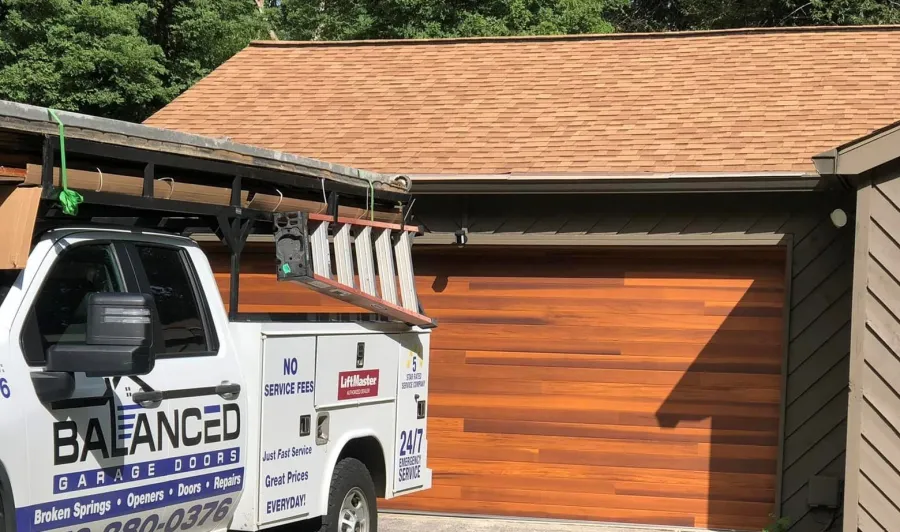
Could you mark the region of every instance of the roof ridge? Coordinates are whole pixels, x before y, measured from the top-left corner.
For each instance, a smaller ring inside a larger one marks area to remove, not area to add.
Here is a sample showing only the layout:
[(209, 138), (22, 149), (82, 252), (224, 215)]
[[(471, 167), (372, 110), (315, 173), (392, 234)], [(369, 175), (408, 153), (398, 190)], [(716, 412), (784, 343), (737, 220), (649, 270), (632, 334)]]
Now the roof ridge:
[(439, 38), (382, 39), (331, 41), (288, 41), (255, 40), (249, 44), (254, 47), (331, 47), (354, 46), (423, 45), (460, 44), (527, 42), (615, 40), (664, 39), (699, 37), (744, 35), (778, 33), (848, 33), (894, 31), (900, 31), (900, 24), (882, 25), (818, 26), (772, 27), (757, 27), (722, 29), (629, 33), (533, 35), (464, 37)]

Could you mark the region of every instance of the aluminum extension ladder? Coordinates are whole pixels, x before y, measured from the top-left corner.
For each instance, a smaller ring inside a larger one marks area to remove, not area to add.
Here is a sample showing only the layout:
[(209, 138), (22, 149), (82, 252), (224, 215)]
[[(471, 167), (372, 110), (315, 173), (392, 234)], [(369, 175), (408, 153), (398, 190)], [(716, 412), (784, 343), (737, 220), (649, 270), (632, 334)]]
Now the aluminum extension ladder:
[[(434, 327), (434, 320), (423, 314), (416, 291), (411, 252), (412, 241), (419, 228), (412, 226), (302, 212), (275, 213), (274, 222), (278, 281), (297, 281), (320, 293), (346, 301), (381, 315), (412, 325)], [(376, 289), (376, 272), (379, 285)]]

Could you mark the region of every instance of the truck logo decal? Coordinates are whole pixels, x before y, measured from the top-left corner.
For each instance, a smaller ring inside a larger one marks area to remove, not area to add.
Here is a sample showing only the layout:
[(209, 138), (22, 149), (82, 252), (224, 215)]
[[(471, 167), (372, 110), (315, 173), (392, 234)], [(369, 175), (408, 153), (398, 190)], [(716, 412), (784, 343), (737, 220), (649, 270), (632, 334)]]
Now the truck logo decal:
[(30, 531), (35, 532), (66, 527), (71, 527), (76, 525), (80, 528), (87, 523), (105, 520), (196, 500), (204, 499), (241, 491), (244, 483), (244, 467), (224, 471), (130, 488), (116, 491), (109, 491), (62, 500), (56, 500), (16, 509), (17, 530), (21, 532)]
[(189, 472), (193, 472), (231, 465), (237, 465), (240, 461), (240, 448), (234, 447), (200, 453), (184, 455), (157, 460), (125, 464), (54, 475), (53, 494), (67, 493), (123, 484), (174, 475)]
[(363, 370), (344, 372), (339, 372), (338, 400), (355, 399), (374, 397), (378, 395), (379, 375), (379, 370), (375, 369), (371, 370)]
[(224, 404), (176, 409), (171, 412), (145, 410), (137, 405), (119, 406), (115, 410), (118, 414), (105, 419), (94, 417), (88, 419), (85, 427), (79, 427), (77, 422), (71, 419), (54, 422), (52, 428), (54, 456), (53, 465), (69, 464), (86, 461), (90, 452), (99, 460), (133, 455), (140, 446), (145, 446), (150, 453), (165, 449), (167, 445), (174, 449), (235, 440), (241, 435), (241, 419), (239, 407), (235, 404)]

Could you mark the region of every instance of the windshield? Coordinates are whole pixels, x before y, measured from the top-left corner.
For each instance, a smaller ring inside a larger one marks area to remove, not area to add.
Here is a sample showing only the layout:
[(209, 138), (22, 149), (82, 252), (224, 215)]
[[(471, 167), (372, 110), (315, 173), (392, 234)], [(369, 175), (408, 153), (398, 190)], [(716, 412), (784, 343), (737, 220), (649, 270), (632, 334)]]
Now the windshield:
[(19, 270), (0, 270), (0, 304), (1, 306), (11, 288), (15, 282), (20, 272)]

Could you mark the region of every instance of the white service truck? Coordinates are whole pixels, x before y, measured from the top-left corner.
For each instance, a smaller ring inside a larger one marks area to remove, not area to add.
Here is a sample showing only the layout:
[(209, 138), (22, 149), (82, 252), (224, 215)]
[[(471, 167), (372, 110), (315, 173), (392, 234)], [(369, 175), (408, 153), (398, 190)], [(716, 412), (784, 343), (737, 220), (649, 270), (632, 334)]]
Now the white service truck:
[[(428, 389), (429, 327), (387, 321), (327, 322), (240, 318), (226, 310), (211, 264), (195, 239), (159, 230), (100, 225), (86, 216), (36, 233), (24, 268), (0, 271), (0, 532), (50, 531), (81, 532), (157, 532), (233, 530), (251, 531), (292, 524), (330, 532), (376, 532), (378, 500), (429, 489), (432, 475), (427, 465), (426, 401)], [(151, 194), (136, 198), (85, 191), (84, 211), (97, 204), (106, 214), (132, 207), (150, 214), (165, 201)], [(337, 281), (323, 280), (318, 289), (342, 291)], [(233, 220), (245, 215), (240, 206), (230, 205)], [(342, 224), (335, 213), (333, 231)], [(19, 221), (3, 219), (4, 228)], [(43, 188), (52, 177), (45, 170)], [(390, 227), (373, 221), (367, 227)]]

